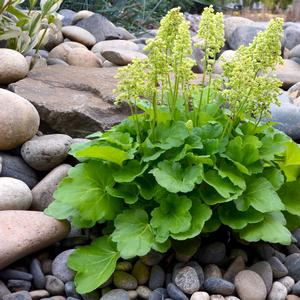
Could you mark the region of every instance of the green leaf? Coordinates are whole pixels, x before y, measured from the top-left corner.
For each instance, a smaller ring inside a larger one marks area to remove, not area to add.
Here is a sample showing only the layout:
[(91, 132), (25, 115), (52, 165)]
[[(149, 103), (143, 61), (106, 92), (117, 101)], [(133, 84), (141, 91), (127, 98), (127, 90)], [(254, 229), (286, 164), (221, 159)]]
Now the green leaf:
[(208, 233), (216, 231), (221, 226), (221, 222), (218, 215), (217, 210), (214, 210), (212, 215), (210, 219), (205, 223), (202, 232), (204, 233)]
[(277, 132), (273, 135), (267, 135), (262, 138), (261, 141), (263, 145), (260, 149), (260, 155), (262, 159), (269, 160), (274, 160), (275, 156), (283, 154), (286, 148), (287, 137), (284, 133)]
[(76, 291), (82, 294), (90, 292), (96, 289), (101, 285), (107, 281), (113, 273), (115, 269), (117, 261), (120, 256), (115, 244), (106, 236), (95, 239), (91, 245), (77, 248), (68, 258), (68, 266), (77, 272), (75, 277)]
[(240, 189), (232, 184), (232, 182), (227, 178), (222, 178), (218, 173), (216, 170), (210, 170), (204, 173), (204, 181), (214, 188), (223, 198), (229, 198), (240, 191)]
[(139, 161), (137, 160), (130, 160), (120, 168), (117, 168), (113, 173), (114, 181), (122, 183), (127, 182), (131, 182), (137, 177), (143, 174), (147, 168), (149, 166), (147, 165), (141, 165)]
[(112, 187), (107, 187), (106, 191), (112, 196), (118, 198), (124, 199), (124, 202), (128, 204), (133, 204), (137, 202), (138, 200), (139, 193), (139, 189), (137, 185), (134, 183), (119, 183)]
[(287, 147), (285, 159), (285, 166), (296, 165), (300, 166), (300, 149), (299, 145), (291, 140), (287, 143)]
[(179, 162), (174, 162), (165, 160), (157, 164), (158, 167), (150, 171), (154, 176), (158, 184), (163, 187), (167, 189), (169, 192), (174, 193), (182, 192), (185, 193), (189, 192), (193, 190), (196, 184), (198, 184), (202, 181), (203, 165), (198, 165), (190, 166), (183, 168)]
[(115, 163), (121, 166), (124, 161), (131, 158), (127, 152), (111, 146), (99, 146), (93, 145), (93, 146), (80, 150), (75, 153), (76, 157), (101, 159), (107, 161)]
[(190, 227), (186, 231), (175, 234), (171, 234), (172, 238), (176, 239), (177, 240), (184, 240), (193, 238), (199, 235), (201, 232), (204, 226), (205, 222), (209, 220), (212, 214), (212, 211), (209, 206), (208, 206), (197, 199), (192, 199), (192, 207), (190, 210), (190, 212), (192, 219)]
[(264, 219), (262, 222), (254, 224), (250, 224), (240, 231), (240, 237), (245, 240), (251, 242), (256, 242), (261, 240), (272, 243), (279, 243), (285, 245), (289, 245), (291, 242), (291, 234), (289, 230), (284, 226), (286, 223), (284, 216), (281, 212), (273, 212), (265, 215)]
[(285, 210), (286, 210), (291, 214), (300, 216), (300, 179), (296, 180), (298, 181), (289, 182), (285, 183), (278, 192), (278, 194), (280, 197), (285, 206)]
[(144, 176), (137, 178), (135, 182), (139, 188), (140, 192), (140, 194), (144, 199), (149, 200), (153, 198), (155, 194), (155, 187), (157, 184), (155, 181), (154, 177), (151, 175), (147, 175), (149, 176), (144, 175)]
[(115, 230), (112, 235), (112, 240), (117, 243), (117, 247), (119, 251), (122, 258), (127, 259), (137, 256), (142, 256), (147, 254), (150, 250), (154, 242), (154, 235), (151, 227), (148, 221), (148, 215), (146, 211), (142, 209), (128, 209), (116, 217), (115, 222)]
[(265, 216), (261, 213), (250, 207), (247, 211), (243, 212), (240, 211), (236, 209), (235, 205), (232, 203), (227, 203), (223, 205), (218, 209), (218, 211), (219, 217), (222, 223), (226, 225), (227, 225), (233, 229), (241, 229), (245, 227), (247, 225), (253, 223), (257, 223), (263, 220)]
[(95, 161), (90, 161), (87, 163), (81, 163), (69, 170), (69, 176), (63, 179), (60, 184), (54, 195), (55, 201), (46, 209), (46, 213), (52, 216), (62, 219), (73, 216), (73, 211), (78, 211), (80, 214), (80, 218), (85, 221), (91, 221), (94, 223), (102, 219), (113, 220), (118, 213), (122, 210), (122, 201), (109, 195), (106, 191), (106, 188), (114, 184), (113, 178), (111, 174), (111, 169), (106, 165), (101, 162)]
[(268, 167), (263, 170), (263, 174), (262, 174), (273, 186), (276, 191), (282, 186), (285, 180), (285, 179), (280, 169), (273, 167)]
[(125, 150), (129, 150), (131, 147), (133, 142), (133, 138), (131, 137), (129, 133), (120, 132), (112, 130), (108, 131), (107, 131), (101, 135), (100, 140), (103, 140), (115, 145), (119, 146)]
[(168, 238), (170, 233), (174, 234), (186, 231), (190, 228), (191, 224), (192, 217), (189, 211), (192, 205), (192, 201), (188, 197), (184, 196), (179, 196), (176, 194), (168, 194), (167, 198), (159, 199), (160, 205), (158, 208), (156, 208), (151, 212), (152, 218), (150, 222), (151, 226), (156, 230), (156, 235), (162, 238), (157, 241), (164, 242)]
[(167, 239), (166, 241), (162, 243), (156, 242), (153, 244), (152, 249), (161, 253), (165, 253), (166, 252), (170, 249), (172, 245), (170, 239)]
[(236, 186), (244, 190), (246, 187), (246, 183), (244, 177), (244, 175), (233, 165), (229, 164), (224, 160), (220, 163), (219, 167), (216, 168), (219, 174), (222, 178), (227, 178)]
[(199, 237), (195, 237), (197, 238), (187, 239), (184, 242), (180, 241), (172, 240), (172, 246), (176, 253), (176, 256), (185, 257), (192, 257), (197, 252), (199, 248), (201, 243), (201, 239)]
[(247, 182), (247, 189), (235, 202), (238, 210), (242, 211), (246, 211), (251, 206), (258, 211), (263, 213), (284, 210), (284, 206), (274, 188), (270, 182), (266, 178), (262, 177), (255, 178), (251, 176)]
[(286, 226), (291, 232), (299, 228), (300, 226), (300, 216), (298, 215), (291, 214), (286, 211), (283, 211), (284, 215), (287, 222), (287, 224)]

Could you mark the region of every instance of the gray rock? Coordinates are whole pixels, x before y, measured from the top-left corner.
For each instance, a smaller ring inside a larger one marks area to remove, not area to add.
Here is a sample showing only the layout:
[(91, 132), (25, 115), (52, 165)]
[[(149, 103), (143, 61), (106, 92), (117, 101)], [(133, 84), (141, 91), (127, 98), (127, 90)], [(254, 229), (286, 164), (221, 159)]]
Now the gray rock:
[(96, 44), (96, 40), (93, 34), (92, 34), (88, 31), (78, 26), (73, 26), (71, 25), (62, 27), (62, 32), (64, 36), (72, 41), (82, 44), (87, 47), (91, 47)]
[(53, 260), (52, 267), (52, 274), (64, 282), (72, 281), (74, 278), (75, 273), (67, 266), (67, 262), (69, 255), (75, 250), (73, 249), (69, 249), (71, 250), (67, 250), (61, 253)]
[(1, 300), (32, 300), (32, 299), (28, 291), (22, 291), (14, 293), (13, 293), (3, 296), (3, 299)]
[(163, 287), (165, 280), (165, 273), (163, 269), (158, 265), (154, 265), (151, 269), (149, 281), (149, 283), (148, 285), (151, 290), (155, 290), (155, 289)]
[(113, 91), (116, 87), (117, 81), (114, 77), (116, 73), (116, 68), (93, 68), (89, 69), (89, 76), (86, 76), (86, 68), (82, 67), (55, 65), (42, 69), (31, 71), (25, 79), (8, 87), (16, 93), (22, 95), (32, 103), (38, 110), (43, 124), (49, 128), (56, 131), (78, 137), (83, 137), (91, 133), (98, 131), (103, 131), (118, 123), (128, 116), (130, 110), (124, 106), (117, 106), (113, 104), (115, 98)]
[(292, 277), (295, 281), (299, 281), (300, 279), (300, 255), (299, 253), (295, 253), (288, 256), (287, 256), (286, 260), (284, 264), (288, 270), (288, 275)]
[(56, 277), (51, 275), (46, 275), (46, 279), (45, 288), (51, 295), (61, 295), (64, 291), (64, 285), (63, 281)]
[(238, 273), (235, 278), (235, 287), (238, 295), (241, 299), (246, 300), (265, 300), (267, 295), (267, 291), (264, 282), (260, 276), (256, 273), (250, 270), (245, 270)]
[(45, 286), (46, 281), (45, 276), (42, 271), (40, 262), (36, 259), (33, 259), (31, 262), (30, 267), (30, 271), (33, 276), (33, 283), (35, 287), (36, 288), (42, 290)]
[(12, 293), (10, 291), (4, 283), (4, 282), (0, 280), (0, 299), (4, 299), (2, 298), (6, 295), (8, 295)]
[(87, 18), (83, 19), (76, 23), (76, 25), (88, 31), (95, 36), (97, 42), (103, 41), (106, 40), (121, 39), (122, 35), (118, 28), (106, 18), (100, 14), (94, 13), (94, 14)]
[(300, 28), (297, 26), (288, 26), (284, 31), (284, 46), (290, 50), (292, 49), (299, 44), (300, 44)]
[(128, 292), (122, 289), (115, 289), (110, 291), (100, 298), (100, 300), (129, 300)]
[(284, 59), (284, 61), (282, 65), (277, 65), (275, 70), (273, 74), (283, 82), (283, 84), (282, 89), (287, 90), (294, 85), (300, 81), (300, 67), (298, 63), (292, 60), (288, 59)]
[(174, 279), (174, 282), (178, 288), (182, 291), (187, 294), (192, 294), (200, 289), (200, 284), (197, 273), (195, 269), (189, 266), (186, 266), (178, 271)]
[(161, 253), (152, 250), (146, 255), (142, 257), (141, 258), (142, 262), (147, 265), (149, 266), (153, 266), (159, 264), (159, 262), (163, 259), (164, 255)]
[(294, 57), (296, 57), (300, 58), (300, 44), (298, 44), (298, 45), (294, 47), (294, 48), (290, 50), (288, 57), (290, 59)]
[(200, 248), (198, 252), (195, 256), (198, 261), (199, 259), (200, 264), (217, 264), (223, 261), (225, 257), (226, 253), (226, 248), (224, 244), (220, 242), (216, 242)]
[(273, 277), (276, 279), (281, 278), (287, 275), (288, 274), (288, 270), (287, 269), (281, 261), (276, 257), (271, 257), (268, 261), (271, 266), (273, 274)]
[(286, 300), (287, 295), (287, 291), (284, 285), (281, 283), (277, 281), (275, 281), (272, 286), (272, 288), (268, 296), (267, 300)]
[(94, 290), (94, 291), (84, 294), (81, 294), (81, 297), (85, 300), (99, 300), (101, 296), (100, 297), (100, 292), (98, 290)]
[(299, 296), (300, 296), (300, 281), (299, 281), (295, 283), (292, 289), (292, 294)]
[(256, 263), (249, 268), (252, 272), (253, 271), (259, 275), (263, 280), (266, 286), (267, 290), (268, 294), (269, 293), (272, 287), (273, 279), (273, 274), (271, 266), (267, 261), (261, 261)]
[(201, 266), (195, 261), (190, 261), (186, 263), (185, 262), (186, 266), (189, 266), (195, 269), (196, 272), (199, 280), (200, 286), (200, 288), (203, 284), (205, 279), (203, 270)]
[(204, 281), (204, 285), (203, 287), (205, 291), (211, 294), (219, 294), (225, 296), (227, 296), (232, 295), (235, 289), (235, 285), (230, 282), (226, 280), (218, 278), (209, 278)]
[(279, 279), (278, 281), (280, 282), (286, 287), (288, 294), (292, 291), (293, 285), (294, 287), (295, 282), (293, 278), (289, 276), (285, 276), (285, 277)]
[[(293, 236), (296, 240), (297, 242), (297, 246), (300, 247), (300, 228), (298, 229), (297, 229), (293, 232)], [(300, 97), (300, 82), (297, 86), (298, 90), (297, 88), (297, 91), (299, 94)]]
[(253, 25), (256, 23), (251, 20), (243, 17), (238, 17), (232, 16), (234, 17), (230, 17), (224, 18), (224, 24), (225, 36), (225, 40), (228, 41), (234, 31), (239, 27), (243, 25)]
[(298, 57), (293, 57), (290, 59), (300, 65), (300, 58)]
[(210, 300), (225, 300), (225, 298), (221, 295), (211, 295)]
[(178, 288), (177, 288), (175, 284), (171, 283), (169, 283), (167, 287), (167, 291), (169, 296), (173, 298), (175, 300), (188, 300), (188, 297)]
[(103, 57), (112, 63), (119, 66), (125, 66), (133, 62), (134, 59), (146, 59), (147, 57), (146, 55), (140, 52), (136, 51), (129, 50), (109, 49), (111, 50), (106, 50), (102, 52)]
[(32, 200), (32, 194), (28, 186), (24, 182), (14, 178), (6, 177), (0, 177), (0, 210), (27, 210), (31, 206)]
[[(256, 250), (258, 254), (263, 260), (267, 260), (271, 257), (275, 255), (275, 249), (271, 246), (268, 244), (262, 243), (257, 245), (256, 246)], [(283, 101), (286, 101), (285, 98), (283, 98)]]
[(62, 65), (69, 66), (69, 64), (63, 60), (56, 58), (47, 58), (47, 64), (50, 65)]
[(115, 271), (113, 275), (113, 282), (116, 287), (120, 289), (129, 290), (131, 290), (136, 289), (138, 284), (136, 278), (130, 274), (122, 271)]
[(152, 291), (152, 292), (150, 296), (149, 295), (149, 300), (163, 300), (168, 296), (167, 291), (165, 288), (159, 288)]
[(234, 279), (237, 274), (238, 273), (243, 270), (245, 269), (245, 262), (243, 258), (244, 257), (239, 256), (235, 258), (235, 259), (230, 265), (226, 271), (223, 276), (223, 280), (224, 279), (230, 282), (234, 282)]
[(64, 26), (71, 25), (73, 19), (76, 14), (76, 12), (72, 10), (68, 9), (60, 9), (58, 13), (63, 17), (61, 21), (62, 21), (62, 25)]
[(75, 283), (72, 281), (70, 281), (65, 283), (65, 295), (66, 293), (67, 297), (71, 297), (79, 299), (81, 298), (79, 294), (76, 291)]
[(0, 166), (1, 164), (0, 171), (0, 176), (3, 177), (10, 177), (21, 180), (22, 181), (26, 183), (30, 189), (34, 187), (38, 182), (38, 176), (35, 170), (34, 170), (26, 164), (22, 158), (18, 156), (15, 156), (1, 152), (0, 155), (0, 161), (1, 159)]
[(227, 41), (231, 49), (236, 50), (242, 45), (248, 46), (253, 40), (256, 35), (264, 29), (263, 27), (260, 27), (252, 25), (242, 25), (238, 27), (237, 27), (231, 35)]
[(42, 179), (32, 190), (32, 194), (33, 198), (31, 208), (33, 210), (42, 211), (48, 207), (50, 203), (54, 202), (53, 194), (57, 188), (58, 185), (63, 178), (66, 177), (69, 170), (71, 166), (67, 164), (63, 164), (55, 168)]
[(21, 154), (24, 160), (33, 168), (37, 170), (43, 171), (47, 171), (52, 169), (62, 163), (68, 154), (72, 140), (70, 136), (62, 134), (53, 134), (37, 137), (35, 137), (24, 144), (21, 149)]
[(14, 279), (11, 279), (7, 281), (7, 286), (10, 290), (10, 291), (14, 292), (23, 291), (29, 291), (31, 288), (31, 283), (30, 281)]
[(30, 281), (33, 279), (33, 275), (29, 273), (17, 270), (6, 268), (8, 269), (0, 270), (0, 279), (6, 280), (13, 279), (17, 279)]

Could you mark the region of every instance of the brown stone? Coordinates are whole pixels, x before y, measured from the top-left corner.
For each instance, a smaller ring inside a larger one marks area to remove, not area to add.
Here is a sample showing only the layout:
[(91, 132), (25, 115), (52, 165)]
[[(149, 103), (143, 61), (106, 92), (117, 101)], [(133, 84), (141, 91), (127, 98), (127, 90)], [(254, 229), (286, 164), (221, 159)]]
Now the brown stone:
[(144, 59), (148, 57), (144, 54), (136, 51), (128, 50), (123, 50), (117, 49), (113, 48), (115, 49), (107, 50), (104, 51), (100, 54), (102, 54), (104, 58), (113, 63), (120, 66), (124, 66), (130, 64), (133, 60), (134, 59), (138, 58), (139, 59)]
[(67, 57), (67, 62), (68, 64), (73, 66), (88, 67), (101, 67), (101, 63), (97, 56), (92, 52), (86, 49), (82, 48), (75, 48), (70, 51)]
[(4, 268), (13, 262), (29, 254), (42, 249), (66, 237), (69, 231), (69, 227), (68, 223), (62, 222), (48, 216), (41, 212), (8, 210), (6, 211), (0, 211), (0, 269)]
[(62, 29), (62, 31), (63, 35), (71, 40), (82, 44), (88, 47), (90, 47), (96, 44), (96, 38), (88, 31), (80, 27), (76, 26), (64, 26)]
[(298, 82), (300, 82), (300, 65), (292, 60), (286, 59), (285, 59), (283, 65), (278, 65), (276, 68), (275, 73), (278, 78), (283, 82), (283, 87), (284, 89), (288, 89), (292, 86)]
[(118, 68), (88, 68), (58, 65), (54, 65), (46, 68), (36, 69), (28, 74), (27, 78), (9, 86), (14, 92), (25, 97), (36, 107), (39, 113), (43, 124), (58, 132), (67, 134), (77, 137), (84, 137), (88, 134), (97, 131), (102, 131), (107, 129), (123, 120), (129, 113), (129, 109), (123, 107), (115, 106), (113, 91), (116, 87), (117, 81), (114, 77)]

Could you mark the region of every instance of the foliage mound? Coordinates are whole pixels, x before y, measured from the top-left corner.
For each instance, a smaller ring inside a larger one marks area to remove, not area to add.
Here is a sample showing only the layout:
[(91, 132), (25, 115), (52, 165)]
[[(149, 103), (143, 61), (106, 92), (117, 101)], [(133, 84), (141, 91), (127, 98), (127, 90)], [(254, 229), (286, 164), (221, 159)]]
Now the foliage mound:
[(216, 57), (224, 44), (223, 17), (221, 13), (214, 14), (212, 7), (204, 9), (198, 35), (204, 53), (204, 76), (201, 84), (193, 83), (194, 75), (191, 70), (194, 62), (190, 57), (192, 50), (188, 24), (178, 9), (172, 9), (162, 20), (158, 35), (147, 44), (148, 60), (139, 60), (119, 70), (118, 102), (126, 102), (132, 108), (132, 116), (105, 132), (93, 134), (90, 142), (72, 146), (71, 154), (80, 161), (60, 184), (54, 196), (56, 200), (47, 208), (46, 213), (59, 219), (70, 219), (78, 228), (88, 228), (98, 224), (102, 230), (102, 236), (94, 240), (90, 246), (79, 247), (70, 257), (69, 266), (78, 273), (75, 279), (78, 291), (82, 293), (94, 290), (106, 281), (112, 274), (119, 258), (127, 259), (145, 255), (152, 249), (163, 253), (179, 241), (190, 241), (201, 233), (216, 231), (223, 223), (242, 239), (250, 242), (263, 241), (287, 245), (291, 243), (291, 230), (300, 224), (299, 179), (300, 151), (299, 146), (283, 133), (273, 128), (271, 123), (261, 123), (262, 119), (268, 114), (270, 104), (277, 101), (280, 82), (269, 73), (282, 60), (280, 54), (282, 30), (282, 19), (271, 20), (265, 32), (261, 32), (248, 47), (240, 47), (233, 59), (223, 63), (224, 76), (213, 80), (212, 73)]

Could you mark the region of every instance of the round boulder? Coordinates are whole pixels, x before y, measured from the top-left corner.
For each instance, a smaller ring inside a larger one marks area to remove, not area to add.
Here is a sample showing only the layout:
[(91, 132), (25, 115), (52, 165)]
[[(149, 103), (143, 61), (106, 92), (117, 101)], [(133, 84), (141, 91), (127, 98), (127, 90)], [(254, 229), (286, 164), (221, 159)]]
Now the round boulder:
[(27, 210), (31, 206), (32, 200), (32, 194), (28, 186), (23, 182), (17, 179), (12, 178), (8, 177), (0, 177), (0, 210)]
[(0, 50), (0, 85), (7, 85), (9, 84), (17, 81), (24, 78), (27, 74), (29, 70), (29, 68), (26, 60), (24, 56), (18, 52), (14, 50), (2, 48)]
[(72, 49), (78, 48), (82, 48), (87, 49), (85, 46), (79, 43), (75, 42), (65, 42), (61, 44), (52, 49), (49, 54), (48, 59), (58, 59), (66, 62), (68, 54), (70, 53)]
[(96, 55), (92, 52), (86, 49), (82, 48), (73, 48), (69, 53), (67, 57), (67, 62), (68, 64), (73, 66), (88, 67), (101, 67), (102, 65), (100, 61)]
[[(0, 150), (9, 150), (15, 148), (30, 139), (35, 135), (38, 130), (40, 121), (39, 115), (37, 111), (33, 105), (28, 101), (20, 96), (16, 95), (16, 94), (4, 89), (0, 89), (0, 107), (6, 107), (0, 110)], [(1, 76), (1, 70), (0, 72), (0, 78)], [(2, 66), (1, 64), (0, 70)]]

